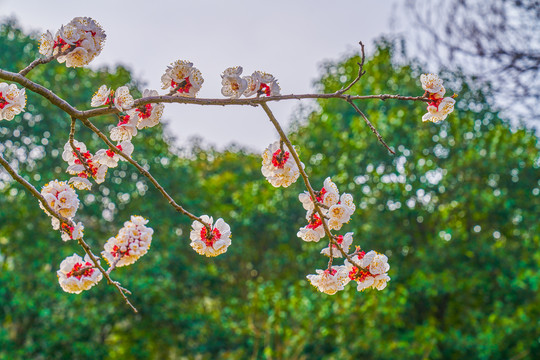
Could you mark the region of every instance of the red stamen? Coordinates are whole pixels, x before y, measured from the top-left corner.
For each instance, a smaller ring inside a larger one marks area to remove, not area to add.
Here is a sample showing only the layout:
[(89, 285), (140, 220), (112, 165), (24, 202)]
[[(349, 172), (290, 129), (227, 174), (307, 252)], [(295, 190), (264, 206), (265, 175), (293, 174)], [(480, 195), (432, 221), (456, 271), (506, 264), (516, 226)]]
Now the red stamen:
[(136, 111), (139, 112), (139, 118), (144, 119), (146, 119), (150, 117), (152, 112), (152, 104), (146, 104), (141, 108), (137, 108)]
[(206, 246), (211, 247), (215, 242), (221, 238), (221, 234), (219, 230), (216, 228), (213, 229), (211, 233), (207, 236), (207, 230), (205, 226), (203, 226), (200, 233), (201, 239), (205, 242)]
[(289, 152), (285, 151), (283, 155), (281, 155), (281, 149), (278, 149), (273, 155), (272, 160), (272, 164), (276, 167), (280, 169), (282, 169), (287, 161), (290, 155), (291, 154)]

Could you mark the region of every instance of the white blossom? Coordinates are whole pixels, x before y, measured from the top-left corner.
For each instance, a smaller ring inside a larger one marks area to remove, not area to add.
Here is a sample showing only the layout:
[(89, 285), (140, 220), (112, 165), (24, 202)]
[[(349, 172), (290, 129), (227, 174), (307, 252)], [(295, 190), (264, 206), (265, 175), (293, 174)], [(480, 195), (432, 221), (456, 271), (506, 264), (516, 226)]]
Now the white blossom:
[[(137, 118), (137, 127), (139, 130), (148, 127), (152, 127), (156, 125), (160, 122), (164, 108), (164, 104), (159, 103), (153, 104), (149, 103), (141, 106), (128, 112), (128, 115), (132, 116)], [(150, 97), (159, 95), (156, 90), (145, 89), (142, 98)]]
[(246, 98), (256, 94), (258, 95), (275, 96), (280, 95), (280, 87), (273, 75), (259, 71), (255, 71), (251, 76), (242, 78), (247, 82), (247, 87), (243, 94)]
[[(353, 233), (349, 232), (344, 235), (337, 236), (336, 241), (346, 254), (348, 253), (351, 245), (353, 241)], [(338, 247), (334, 244), (330, 244), (329, 247), (323, 248), (320, 253), (329, 257), (330, 257), (330, 245), (332, 248), (332, 258), (341, 258), (343, 257), (342, 253), (338, 249)]]
[[(87, 17), (76, 17), (66, 25), (62, 27), (57, 33), (53, 45), (53, 54), (66, 51), (72, 49), (66, 54), (58, 57), (58, 63), (65, 63), (67, 67), (80, 67), (86, 65), (96, 57), (101, 51), (106, 37), (105, 33), (99, 24), (92, 19)], [(42, 52), (49, 51), (45, 45)]]
[(78, 222), (72, 227), (66, 224), (62, 224), (61, 228), (62, 232), (61, 237), (63, 241), (75, 240), (83, 238), (84, 234), (84, 227), (82, 223)]
[(226, 252), (229, 245), (231, 245), (231, 234), (230, 227), (223, 219), (219, 218), (213, 226), (213, 218), (206, 215), (201, 215), (201, 220), (210, 226), (210, 234), (206, 227), (198, 221), (194, 221), (192, 225), (192, 229), (190, 233), (191, 246), (198, 254), (207, 256), (208, 257), (213, 257)]
[[(55, 211), (64, 217), (70, 219), (74, 217), (79, 205), (79, 200), (77, 195), (75, 192), (67, 183), (54, 180), (45, 185), (41, 190), (41, 194), (45, 199), (50, 207)], [(52, 221), (53, 228), (57, 230), (61, 223), (55, 218), (53, 216)], [(40, 202), (40, 206), (48, 215), (52, 217)]]
[(328, 224), (331, 230), (340, 230), (343, 224), (348, 222), (351, 216), (354, 212), (356, 208), (353, 202), (352, 195), (345, 193), (341, 195), (340, 201), (336, 204), (332, 205), (328, 210), (327, 214), (329, 218)]
[(297, 234), (298, 237), (307, 242), (317, 242), (326, 235), (320, 217), (316, 214), (312, 214), (309, 220), (309, 224), (304, 227), (300, 228)]
[(51, 32), (47, 30), (47, 32), (41, 35), (40, 42), (39, 53), (45, 56), (49, 56), (52, 55), (54, 47), (54, 38)]
[(111, 102), (111, 98), (113, 97), (114, 93), (106, 85), (102, 85), (98, 90), (93, 96), (91, 100), (91, 105), (92, 107), (96, 107), (100, 106), (107, 105)]
[(10, 85), (2, 82), (0, 85), (0, 120), (4, 119), (9, 121), (24, 110), (26, 103), (26, 94), (24, 88), (19, 90), (15, 84)]
[(332, 295), (343, 289), (348, 282), (348, 276), (346, 270), (343, 266), (332, 266), (331, 269), (323, 270), (317, 269), (316, 271), (317, 275), (311, 274), (306, 276), (307, 278), (313, 286), (317, 287), (318, 290), (327, 294)]
[(388, 263), (388, 259), (386, 255), (382, 254), (376, 254), (373, 259), (369, 265), (369, 270), (371, 274), (375, 275), (379, 275), (388, 272), (390, 266)]
[[(85, 255), (84, 261), (78, 254), (73, 254), (73, 255), (64, 259), (60, 265), (60, 269), (57, 272), (59, 283), (63, 290), (70, 293), (78, 294), (85, 290), (89, 289), (96, 284), (102, 279), (102, 273), (93, 266), (95, 266), (88, 255)], [(84, 270), (82, 273), (79, 271)]]
[[(126, 140), (131, 140), (133, 136), (137, 135), (137, 122), (138, 120), (136, 116), (132, 116), (134, 114), (130, 112), (126, 115), (120, 116), (120, 120), (116, 127), (112, 128), (110, 132), (110, 136), (111, 140), (119, 142)], [(132, 115), (128, 115), (131, 113)]]
[(446, 119), (446, 118), (454, 109), (455, 100), (450, 97), (446, 97), (441, 100), (436, 101), (429, 103), (427, 108), (428, 112), (422, 118), (422, 122), (430, 121), (436, 123), (440, 122)]
[[(283, 148), (283, 155), (280, 146), (280, 142), (276, 141), (268, 146), (263, 153), (262, 158), (262, 163), (261, 172), (266, 177), (267, 181), (275, 187), (281, 187), (279, 186), (287, 187), (296, 181), (301, 173), (288, 147), (284, 143)], [(294, 148), (293, 146), (293, 151), (297, 151)]]
[(146, 254), (150, 247), (152, 239), (153, 229), (146, 226), (148, 220), (140, 216), (131, 216), (130, 221), (126, 221), (115, 237), (109, 238), (105, 245), (102, 254), (106, 261), (111, 265), (120, 257), (115, 267), (126, 266), (132, 264), (145, 254)]
[(434, 74), (422, 74), (420, 78), (422, 84), (422, 88), (426, 91), (430, 93), (436, 93), (440, 92), (443, 87), (443, 80), (438, 77), (438, 75)]
[(240, 97), (248, 87), (248, 83), (246, 79), (239, 77), (244, 69), (240, 66), (235, 67), (231, 67), (226, 69), (221, 76), (222, 78), (222, 87), (221, 92), (224, 96), (236, 99)]
[[(119, 160), (126, 161), (125, 159), (110, 149), (101, 149), (96, 152), (92, 160), (99, 164), (107, 166), (108, 168), (112, 168), (117, 167)], [(119, 143), (116, 147), (130, 157), (133, 152), (134, 147), (129, 140), (124, 140)]]
[(126, 110), (131, 109), (133, 106), (134, 100), (132, 96), (129, 91), (129, 88), (126, 86), (120, 86), (115, 92), (115, 94), (113, 102), (115, 106), (120, 112)]
[(195, 97), (197, 93), (200, 89), (204, 81), (200, 72), (197, 68), (193, 67), (193, 63), (182, 60), (178, 60), (168, 66), (161, 78), (162, 84), (162, 89), (167, 90), (174, 91), (174, 95), (191, 97)]

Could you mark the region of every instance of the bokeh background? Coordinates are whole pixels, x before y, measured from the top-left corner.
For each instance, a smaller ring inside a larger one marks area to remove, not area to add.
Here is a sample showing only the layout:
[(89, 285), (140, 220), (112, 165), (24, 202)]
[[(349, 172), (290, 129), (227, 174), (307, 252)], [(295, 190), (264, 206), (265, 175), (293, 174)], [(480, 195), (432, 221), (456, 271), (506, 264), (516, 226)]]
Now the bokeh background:
[[(101, 284), (78, 296), (61, 292), (55, 273), (63, 258), (81, 250), (76, 244), (62, 243), (35, 199), (0, 170), (0, 359), (459, 359), (537, 359), (540, 355), (540, 225), (540, 164), (537, 132), (540, 6), (537, 1), (499, 1), (484, 7), (482, 1), (448, 1), (442, 6), (413, 0), (404, 2), (344, 1), (331, 5), (323, 1), (273, 2), (104, 2), (70, 6), (62, 2), (0, 2), (0, 68), (17, 72), (36, 57), (40, 33), (48, 29), (54, 31), (75, 16), (91, 16), (100, 22), (108, 33), (106, 46), (95, 64), (85, 69), (68, 69), (57, 62), (36, 68), (28, 76), (80, 108), (87, 108), (92, 95), (103, 83), (116, 87), (128, 84), (138, 96), (145, 87), (157, 88), (165, 66), (178, 58), (192, 60), (205, 76), (202, 97), (219, 97), (221, 71), (228, 66), (243, 65), (247, 74), (260, 68), (279, 77), (283, 93), (334, 92), (357, 76), (357, 40), (365, 41), (368, 51), (366, 74), (350, 93), (421, 95), (420, 73), (436, 70), (445, 81), (447, 90), (459, 93), (456, 109), (442, 124), (422, 123), (423, 104), (387, 100), (358, 103), (397, 154), (389, 155), (350, 106), (340, 101), (270, 104), (289, 131), (316, 188), (330, 175), (341, 190), (353, 194), (358, 209), (343, 230), (355, 232), (355, 245), (384, 252), (389, 258), (391, 281), (385, 291), (356, 292), (353, 285), (333, 297), (317, 292), (304, 277), (327, 264), (319, 253), (323, 245), (304, 243), (294, 235), (306, 221), (297, 194), (303, 191), (301, 182), (283, 190), (271, 187), (260, 174), (260, 150), (277, 138), (260, 108), (242, 107), (212, 108), (168, 104), (163, 123), (134, 137), (135, 159), (146, 165), (172, 196), (193, 213), (223, 217), (232, 227), (233, 243), (226, 254), (210, 259), (197, 255), (189, 245), (190, 220), (177, 214), (133, 167), (123, 164), (109, 171), (107, 182), (79, 195), (83, 203), (77, 218), (85, 224), (87, 241), (98, 250), (133, 213), (147, 217), (155, 231), (151, 250), (134, 265), (116, 270), (114, 276), (133, 292), (131, 299), (141, 312), (133, 314), (111, 287)], [(69, 133), (69, 117), (30, 91), (25, 114), (0, 123), (0, 151), (22, 175), (39, 188), (51, 179), (69, 179), (60, 155)], [(77, 138), (96, 150), (103, 145), (84, 128), (78, 128)], [(104, 131), (115, 124), (114, 118), (102, 117), (94, 122)]]

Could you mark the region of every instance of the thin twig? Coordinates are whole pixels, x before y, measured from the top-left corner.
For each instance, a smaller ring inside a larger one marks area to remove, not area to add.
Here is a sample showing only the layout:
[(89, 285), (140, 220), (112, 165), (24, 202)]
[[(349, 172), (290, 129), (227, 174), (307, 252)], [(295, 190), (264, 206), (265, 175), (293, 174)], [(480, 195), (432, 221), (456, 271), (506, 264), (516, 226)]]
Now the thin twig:
[(65, 55), (72, 51), (75, 47), (76, 46), (73, 46), (66, 50), (50, 56), (43, 58), (38, 58), (33, 61), (26, 67), (20, 71), (19, 72), (20, 75), (25, 76), (33, 69), (37, 66), (40, 65), (48, 63), (56, 59), (61, 56)]
[(363, 118), (366, 123), (377, 137), (379, 141), (391, 154), (395, 155), (395, 153), (385, 142), (382, 137), (373, 125), (368, 119), (364, 113), (358, 108), (350, 98), (347, 98), (346, 101), (351, 104), (358, 114)]
[[(72, 220), (64, 217), (51, 208), (46, 200), (36, 188), (18, 174), (0, 154), (0, 165), (2, 165), (11, 176), (11, 177), (25, 187), (32, 195), (38, 199), (47, 212), (56, 218), (61, 222), (73, 227), (75, 226)], [(131, 303), (124, 293), (123, 288), (119, 286), (118, 282), (112, 280), (109, 275), (100, 264), (96, 257), (92, 252), (88, 244), (81, 238), (77, 241), (83, 248), (93, 262), (95, 267), (98, 268), (103, 275), (107, 280), (109, 284), (113, 284), (117, 289), (128, 305), (132, 308), (134, 312), (138, 312), (136, 308)]]
[(360, 40), (359, 44), (361, 47), (361, 62), (357, 63), (359, 67), (358, 74), (356, 78), (346, 87), (336, 92), (336, 94), (343, 94), (348, 91), (351, 87), (355, 85), (365, 73), (364, 69), (363, 68), (365, 61), (365, 50), (364, 45)]

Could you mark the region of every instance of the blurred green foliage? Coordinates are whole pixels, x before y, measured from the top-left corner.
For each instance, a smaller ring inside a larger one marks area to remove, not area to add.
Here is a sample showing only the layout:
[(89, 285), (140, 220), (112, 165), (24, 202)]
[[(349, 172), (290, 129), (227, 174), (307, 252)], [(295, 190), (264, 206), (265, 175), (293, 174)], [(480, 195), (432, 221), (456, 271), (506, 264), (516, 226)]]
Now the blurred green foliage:
[[(305, 244), (294, 234), (306, 221), (296, 194), (304, 190), (300, 182), (286, 189), (273, 189), (260, 174), (260, 156), (235, 148), (220, 152), (195, 140), (187, 149), (177, 149), (165, 140), (161, 125), (143, 132), (134, 139), (136, 161), (146, 165), (172, 196), (193, 213), (223, 217), (233, 228), (233, 244), (225, 255), (210, 259), (197, 255), (189, 246), (190, 220), (176, 213), (137, 171), (124, 163), (109, 172), (106, 182), (89, 192), (78, 192), (83, 204), (76, 217), (86, 225), (85, 237), (96, 253), (131, 214), (144, 215), (155, 230), (151, 251), (134, 265), (114, 271), (113, 276), (133, 292), (131, 299), (141, 312), (134, 315), (112, 288), (103, 283), (80, 295), (63, 293), (54, 274), (63, 258), (83, 251), (73, 242), (63, 244), (36, 200), (0, 171), (0, 359), (359, 359), (532, 359), (540, 357), (540, 259), (538, 139), (531, 130), (512, 127), (487, 106), (486, 93), (470, 87), (456, 74), (442, 74), (448, 89), (459, 93), (456, 111), (442, 124), (421, 123), (423, 104), (397, 101), (371, 101), (358, 104), (397, 153), (391, 157), (347, 103), (337, 100), (321, 101), (315, 109), (301, 111), (291, 133), (315, 187), (321, 187), (324, 178), (331, 175), (341, 190), (352, 193), (359, 208), (344, 231), (355, 231), (355, 245), (384, 252), (390, 259), (392, 280), (386, 290), (357, 293), (353, 284), (333, 297), (317, 292), (304, 277), (327, 264), (319, 253), (322, 244)], [(51, 179), (69, 179), (60, 155), (69, 133), (69, 117), (30, 91), (25, 115), (0, 123), (0, 149), (22, 175), (39, 188)], [(114, 88), (127, 84), (139, 95), (141, 88), (127, 68), (73, 69), (54, 63), (34, 69), (28, 76), (74, 104), (88, 104), (93, 93), (104, 83)], [(392, 44), (381, 41), (365, 67), (367, 73), (350, 93), (366, 94), (389, 93), (420, 94), (420, 65), (411, 60), (396, 62)], [(0, 26), (0, 68), (15, 71), (22, 68), (37, 55), (37, 42), (9, 22)], [(357, 56), (324, 65), (318, 88), (329, 93), (355, 78)], [(86, 128), (78, 128), (77, 137), (95, 151), (103, 146)], [(94, 122), (104, 131), (114, 124), (113, 118), (103, 117)]]

